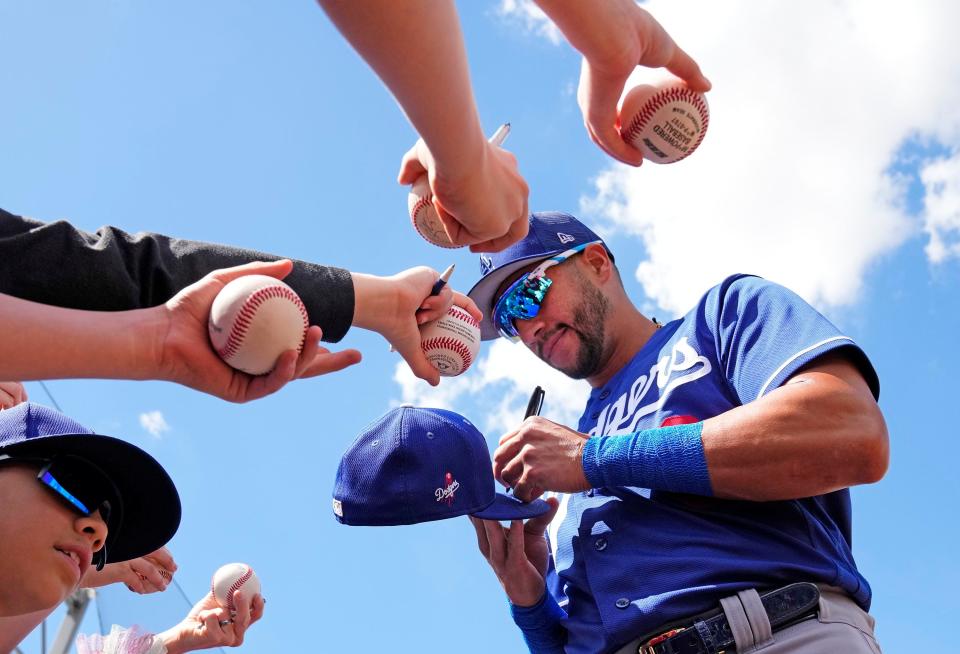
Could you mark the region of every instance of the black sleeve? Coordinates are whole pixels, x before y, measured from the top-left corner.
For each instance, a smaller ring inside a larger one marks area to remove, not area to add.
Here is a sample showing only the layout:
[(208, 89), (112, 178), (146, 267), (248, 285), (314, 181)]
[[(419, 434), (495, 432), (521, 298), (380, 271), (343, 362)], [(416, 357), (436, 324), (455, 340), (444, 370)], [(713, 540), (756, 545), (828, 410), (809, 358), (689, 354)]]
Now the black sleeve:
[[(0, 209), (0, 292), (31, 301), (76, 309), (114, 311), (151, 307), (165, 302), (179, 291), (214, 270), (254, 261), (273, 261), (282, 257), (251, 250), (174, 238), (152, 233), (129, 234), (113, 227), (103, 227), (94, 233), (83, 232), (64, 221), (46, 223), (14, 215)], [(293, 270), (285, 280), (301, 297), (307, 308), (311, 323), (321, 326), (324, 341), (337, 342), (344, 336), (352, 323), (354, 307), (354, 289), (349, 271), (295, 260)]]

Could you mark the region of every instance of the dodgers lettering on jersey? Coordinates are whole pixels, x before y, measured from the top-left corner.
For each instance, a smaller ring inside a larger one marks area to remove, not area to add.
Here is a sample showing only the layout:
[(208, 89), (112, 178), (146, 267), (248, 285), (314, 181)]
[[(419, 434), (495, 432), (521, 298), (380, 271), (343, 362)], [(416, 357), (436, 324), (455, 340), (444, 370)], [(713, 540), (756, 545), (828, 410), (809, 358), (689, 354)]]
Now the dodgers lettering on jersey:
[[(850, 549), (850, 501), (847, 489), (812, 498), (775, 502), (735, 501), (635, 488), (606, 488), (562, 496), (558, 513), (548, 530), (552, 555), (547, 587), (567, 612), (568, 653), (584, 654), (610, 651), (665, 624), (714, 608), (720, 598), (751, 587), (766, 588), (806, 579), (842, 587), (865, 609), (869, 607), (870, 587), (858, 571)], [(876, 396), (879, 380), (864, 353), (831, 323), (789, 290), (756, 277), (737, 275), (712, 288), (686, 316), (659, 329), (639, 353), (603, 387), (593, 389), (578, 429), (592, 436), (624, 434), (650, 428), (701, 421), (762, 397), (816, 358), (839, 348), (859, 369)]]

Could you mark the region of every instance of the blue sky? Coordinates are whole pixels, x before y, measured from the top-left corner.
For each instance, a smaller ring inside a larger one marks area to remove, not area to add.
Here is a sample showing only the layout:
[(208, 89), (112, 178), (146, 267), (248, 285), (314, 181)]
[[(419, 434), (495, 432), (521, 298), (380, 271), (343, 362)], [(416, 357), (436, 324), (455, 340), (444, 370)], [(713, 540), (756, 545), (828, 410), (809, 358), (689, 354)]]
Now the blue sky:
[[(935, 646), (959, 580), (954, 561), (957, 433), (949, 408), (956, 402), (960, 219), (960, 61), (947, 28), (960, 22), (957, 9), (944, 0), (878, 9), (855, 2), (700, 3), (677, 0), (646, 4), (713, 79), (710, 131), (697, 154), (680, 164), (629, 170), (614, 164), (587, 140), (574, 99), (579, 59), (524, 2), (459, 3), (482, 123), (489, 133), (506, 120), (514, 125), (509, 142), (531, 187), (531, 208), (577, 212), (607, 237), (637, 305), (664, 321), (680, 315), (711, 285), (734, 272), (756, 272), (799, 291), (863, 346), (878, 369), (892, 446), (891, 470), (879, 484), (854, 489), (854, 552), (873, 588), (878, 637), (888, 652)], [(105, 225), (238, 245), (376, 274), (391, 274), (413, 265), (458, 266), (451, 285), (468, 289), (478, 268), (469, 252), (434, 249), (415, 235), (406, 216), (406, 190), (394, 184), (400, 158), (416, 136), (381, 84), (310, 1), (261, 5), (224, 2), (78, 5), (40, 1), (0, 4), (0, 154), (0, 205), (9, 211), (92, 229)], [(154, 454), (171, 471), (185, 501), (184, 523), (170, 546), (180, 565), (179, 584), (199, 598), (219, 564), (245, 560), (257, 569), (269, 602), (264, 620), (249, 631), (244, 651), (518, 651), (521, 647), (500, 588), (478, 552), (466, 519), (390, 529), (344, 527), (331, 517), (330, 496), (338, 458), (363, 426), (400, 401), (450, 406), (482, 426), (491, 445), (521, 416), (529, 391), (538, 382), (547, 388), (544, 416), (574, 424), (584, 386), (564, 381), (506, 343), (485, 347), (474, 370), (433, 390), (411, 379), (380, 337), (357, 330), (341, 344), (363, 350), (363, 364), (338, 374), (294, 384), (272, 397), (242, 407), (161, 382), (54, 381), (47, 384), (66, 412), (103, 433), (126, 437)], [(103, 621), (165, 628), (186, 611), (175, 592), (135, 598), (121, 587), (101, 594)], [(31, 398), (46, 402), (40, 385), (30, 383)], [(92, 612), (83, 630), (98, 628)], [(40, 652), (35, 636), (24, 651)]]

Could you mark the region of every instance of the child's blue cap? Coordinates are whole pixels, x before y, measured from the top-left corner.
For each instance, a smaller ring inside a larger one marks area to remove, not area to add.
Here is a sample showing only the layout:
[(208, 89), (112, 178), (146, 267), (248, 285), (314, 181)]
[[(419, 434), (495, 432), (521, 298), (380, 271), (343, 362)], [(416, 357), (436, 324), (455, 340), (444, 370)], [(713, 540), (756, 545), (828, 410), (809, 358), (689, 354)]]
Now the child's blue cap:
[(110, 524), (107, 539), (106, 563), (125, 561), (149, 554), (166, 544), (178, 529), (181, 517), (181, 503), (175, 486), (163, 467), (145, 451), (123, 440), (97, 434), (58, 411), (42, 405), (26, 402), (0, 412), (0, 459), (15, 462), (20, 459), (49, 459), (67, 455), (84, 459), (100, 469), (115, 487), (123, 506), (121, 524)]

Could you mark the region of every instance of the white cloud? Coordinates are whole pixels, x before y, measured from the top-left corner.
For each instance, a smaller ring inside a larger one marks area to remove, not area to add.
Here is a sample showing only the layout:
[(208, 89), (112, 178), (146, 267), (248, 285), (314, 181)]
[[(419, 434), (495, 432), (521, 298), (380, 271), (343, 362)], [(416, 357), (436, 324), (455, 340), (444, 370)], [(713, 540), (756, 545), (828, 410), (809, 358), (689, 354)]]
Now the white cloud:
[(401, 388), (401, 403), (449, 409), (459, 412), (476, 424), (492, 442), (521, 422), (527, 401), (535, 386), (539, 385), (546, 390), (542, 416), (563, 424), (575, 426), (589, 393), (587, 382), (572, 380), (543, 363), (522, 345), (500, 339), (487, 346), (486, 356), (478, 360), (475, 366), (459, 377), (443, 378), (439, 386), (434, 388), (414, 377), (405, 363), (398, 363), (394, 377)]
[[(715, 87), (709, 95), (711, 122), (705, 141), (693, 156), (677, 164), (661, 166), (648, 163), (638, 170), (613, 163), (596, 176), (596, 191), (582, 202), (583, 216), (612, 230), (635, 236), (644, 249), (620, 257), (632, 266), (647, 295), (662, 308), (679, 315), (689, 309), (707, 288), (732, 272), (753, 272), (786, 285), (820, 307), (856, 302), (870, 264), (905, 241), (920, 226), (904, 209), (905, 180), (888, 172), (903, 144), (921, 134), (949, 147), (960, 139), (960, 52), (952, 46), (951, 25), (960, 24), (960, 5), (946, 1), (926, 0), (905, 7), (857, 0), (758, 3), (741, 0), (713, 3), (653, 0), (644, 5), (699, 62)], [(931, 239), (953, 225), (939, 208)], [(640, 68), (633, 80), (647, 82), (662, 75)], [(942, 203), (957, 195), (944, 189)]]
[(160, 410), (142, 413), (139, 416), (139, 421), (142, 428), (155, 438), (161, 438), (163, 433), (170, 431), (170, 427)]
[(932, 263), (941, 263), (951, 257), (960, 257), (960, 152), (949, 158), (942, 158), (926, 165), (921, 172), (921, 179), (926, 190), (924, 205), (924, 230), (929, 236), (929, 242), (926, 249), (927, 256)]
[(564, 40), (561, 32), (546, 14), (531, 0), (502, 0), (496, 11), (497, 15), (511, 23), (515, 23), (528, 32), (544, 38), (555, 45), (560, 44)]

